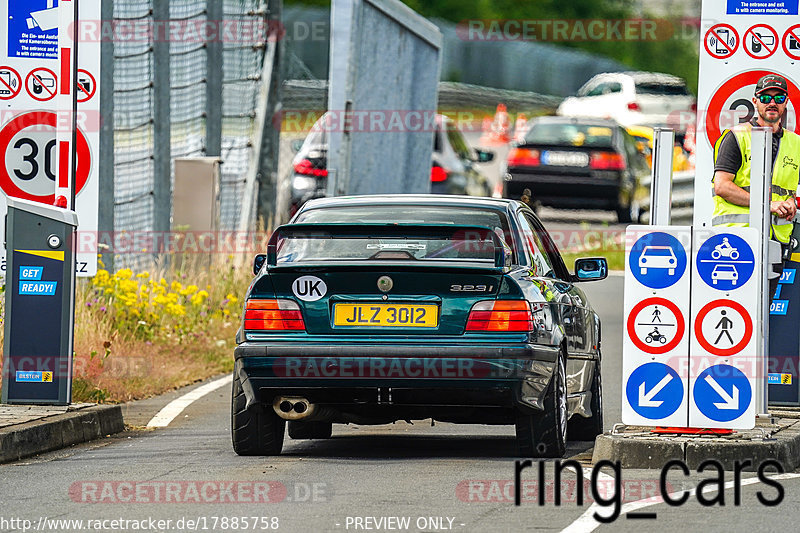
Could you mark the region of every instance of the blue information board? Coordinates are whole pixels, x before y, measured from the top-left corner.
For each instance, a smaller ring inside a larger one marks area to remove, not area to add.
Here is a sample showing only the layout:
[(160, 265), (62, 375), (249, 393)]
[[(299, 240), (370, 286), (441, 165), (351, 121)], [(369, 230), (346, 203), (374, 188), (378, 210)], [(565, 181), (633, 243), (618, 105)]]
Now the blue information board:
[(7, 40), (8, 48), (8, 57), (42, 59), (57, 59), (58, 46), (57, 9), (58, 4), (57, 0), (8, 0)]
[(727, 0), (727, 14), (732, 15), (797, 15), (799, 0)]

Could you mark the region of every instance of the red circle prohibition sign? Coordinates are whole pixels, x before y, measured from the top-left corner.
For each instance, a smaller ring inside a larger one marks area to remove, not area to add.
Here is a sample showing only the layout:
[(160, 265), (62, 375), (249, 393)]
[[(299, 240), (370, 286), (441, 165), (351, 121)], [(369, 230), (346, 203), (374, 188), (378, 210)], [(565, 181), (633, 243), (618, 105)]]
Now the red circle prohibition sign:
[[(694, 326), (698, 342), (708, 352), (718, 356), (729, 356), (737, 353), (744, 349), (751, 339), (753, 331), (753, 324), (749, 314), (745, 308), (740, 304), (732, 300), (724, 299), (720, 299), (711, 302), (705, 305), (696, 316)], [(710, 311), (720, 307), (728, 307), (739, 313), (742, 317), (744, 322), (745, 331), (744, 335), (739, 343), (729, 348), (724, 349), (715, 347), (703, 336), (702, 325), (703, 320)]]
[[(55, 129), (57, 125), (57, 118), (56, 113), (45, 111), (35, 111), (20, 114), (4, 125), (0, 133), (0, 156), (6, 159), (5, 155), (14, 136), (25, 128), (49, 126)], [(33, 195), (19, 188), (14, 182), (5, 164), (0, 164), (0, 187), (8, 196), (25, 199), (52, 205), (55, 199), (55, 183), (53, 194), (42, 196)], [(88, 180), (91, 164), (91, 158), (87, 140), (83, 132), (79, 128), (77, 138), (77, 153), (76, 192), (80, 192)]]
[(784, 51), (787, 56), (791, 58), (796, 60), (800, 60), (800, 48), (796, 49), (796, 53), (791, 51), (787, 44), (790, 38), (794, 38), (800, 47), (800, 23), (787, 29), (783, 36), (782, 41), (782, 46)]
[[(663, 354), (675, 348), (683, 337), (685, 332), (685, 324), (683, 315), (678, 307), (671, 301), (661, 298), (656, 297), (646, 299), (638, 303), (631, 311), (628, 317), (627, 324), (627, 330), (629, 337), (636, 347), (645, 352), (650, 354), (657, 355)], [(677, 332), (671, 341), (663, 345), (657, 346), (651, 346), (642, 341), (636, 334), (635, 327), (635, 323), (638, 315), (643, 309), (650, 305), (661, 305), (670, 310), (675, 315)]]
[[(76, 81), (77, 101), (82, 103), (87, 101), (92, 98), (96, 91), (97, 85), (95, 78), (91, 73), (84, 69), (78, 69), (78, 75)], [(79, 82), (82, 75), (87, 76), (91, 82), (90, 90), (88, 90)]]
[[(775, 72), (766, 70), (751, 70), (735, 75), (720, 86), (715, 92), (708, 105), (708, 109), (706, 115), (706, 134), (712, 148), (722, 133), (719, 124), (719, 118), (726, 101), (734, 92), (743, 87), (749, 85), (755, 85), (760, 78), (768, 74), (775, 74)], [(781, 73), (782, 76), (787, 79), (789, 100), (793, 102), (800, 102), (800, 89), (787, 77)], [(800, 131), (800, 117), (797, 117), (795, 128), (795, 132)]]
[[(11, 67), (7, 66), (0, 66), (0, 100), (8, 100), (17, 96), (20, 92), (22, 88), (22, 79), (17, 71)], [(6, 71), (8, 74), (8, 80), (1, 74)], [(16, 88), (13, 87), (12, 78), (16, 79)]]
[[(751, 57), (755, 59), (766, 59), (773, 55), (778, 50), (778, 34), (773, 28), (764, 24), (758, 24), (748, 29), (745, 33), (743, 47), (746, 53)], [(773, 35), (774, 45), (771, 49), (761, 38), (760, 34), (756, 34), (754, 30), (762, 28), (768, 30)], [(751, 40), (752, 38), (753, 43), (767, 50), (768, 53), (761, 55), (756, 55), (755, 53), (751, 52), (747, 45), (747, 40), (749, 35), (752, 35)]]
[[(38, 101), (47, 101), (55, 97), (57, 90), (56, 75), (52, 70), (42, 67), (32, 70), (26, 77), (25, 83), (28, 94), (34, 99)], [(43, 96), (38, 96), (28, 85), (32, 83), (37, 83), (40, 87), (40, 93)], [(53, 83), (52, 89), (44, 84), (42, 73), (47, 74), (47, 79), (52, 79)]]
[[(733, 26), (726, 24), (717, 24), (708, 30), (704, 39), (704, 46), (707, 53), (712, 57), (719, 59), (726, 59), (732, 56), (738, 48), (740, 41), (739, 34)], [(726, 49), (728, 50), (728, 54), (720, 54), (713, 52), (709, 47), (709, 37), (716, 38), (719, 43)], [(723, 39), (722, 40), (717, 32), (718, 29), (724, 29), (729, 31), (735, 36), (735, 43), (732, 48)]]

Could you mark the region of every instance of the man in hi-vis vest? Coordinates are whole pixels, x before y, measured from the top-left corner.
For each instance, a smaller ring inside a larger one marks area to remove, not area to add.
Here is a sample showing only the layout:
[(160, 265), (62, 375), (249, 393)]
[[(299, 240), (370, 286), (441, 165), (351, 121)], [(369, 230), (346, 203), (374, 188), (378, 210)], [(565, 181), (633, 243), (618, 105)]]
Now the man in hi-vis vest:
[[(758, 115), (750, 122), (740, 124), (729, 130), (725, 130), (716, 142), (714, 151), (715, 169), (713, 181), (714, 207), (712, 226), (747, 226), (749, 222), (750, 183), (751, 171), (751, 131), (754, 126), (773, 128), (772, 145), (773, 166), (771, 180), (772, 184), (770, 208), (772, 215), (771, 238), (781, 243), (784, 259), (787, 254), (793, 228), (793, 222), (797, 209), (795, 197), (800, 177), (800, 136), (783, 128), (780, 122), (788, 105), (788, 86), (784, 77), (774, 74), (763, 76), (757, 83), (753, 100)], [(770, 280), (770, 300), (777, 289), (779, 277)]]

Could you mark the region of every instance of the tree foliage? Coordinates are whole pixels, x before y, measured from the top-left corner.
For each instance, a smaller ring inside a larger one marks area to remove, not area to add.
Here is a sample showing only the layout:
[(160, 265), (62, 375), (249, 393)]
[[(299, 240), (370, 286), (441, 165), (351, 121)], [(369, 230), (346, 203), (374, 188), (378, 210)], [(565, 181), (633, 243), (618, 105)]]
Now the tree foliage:
[[(405, 4), (426, 17), (442, 19), (457, 23), (473, 19), (571, 20), (578, 19), (635, 19), (649, 16), (637, 12), (634, 0), (404, 0)], [(585, 40), (552, 43), (560, 46), (578, 49), (612, 58), (636, 70), (663, 72), (677, 75), (686, 79), (690, 88), (696, 91), (698, 70), (698, 49), (699, 37), (682, 25), (679, 20), (656, 20), (660, 28), (668, 28), (671, 23), (674, 34), (667, 34), (663, 40), (652, 41), (634, 40), (601, 41)], [(329, 0), (286, 0), (286, 4), (329, 5)]]

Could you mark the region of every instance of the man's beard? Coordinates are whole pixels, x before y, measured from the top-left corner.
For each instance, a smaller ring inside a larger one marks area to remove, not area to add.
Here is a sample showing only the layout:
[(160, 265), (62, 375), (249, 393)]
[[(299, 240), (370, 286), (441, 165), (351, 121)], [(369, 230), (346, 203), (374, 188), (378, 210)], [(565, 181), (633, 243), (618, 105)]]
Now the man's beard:
[[(765, 110), (763, 114), (761, 112), (759, 115), (763, 121), (769, 124), (775, 124), (781, 121), (782, 115), (778, 110)], [(776, 118), (774, 119), (767, 118), (767, 113), (771, 111), (776, 113)]]

